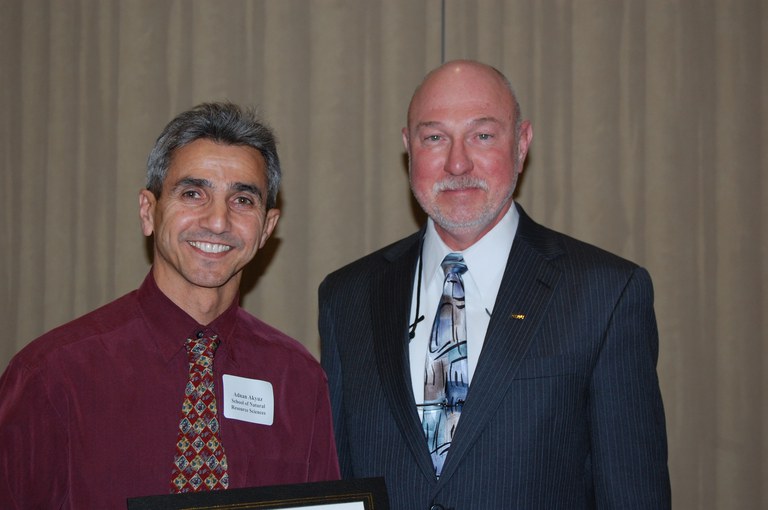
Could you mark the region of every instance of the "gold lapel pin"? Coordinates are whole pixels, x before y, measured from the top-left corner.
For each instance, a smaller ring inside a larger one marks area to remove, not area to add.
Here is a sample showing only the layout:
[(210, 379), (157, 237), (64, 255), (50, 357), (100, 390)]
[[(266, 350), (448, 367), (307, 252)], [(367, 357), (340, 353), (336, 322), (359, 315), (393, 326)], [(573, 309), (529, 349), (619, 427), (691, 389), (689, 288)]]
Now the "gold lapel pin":
[(510, 318), (518, 320), (522, 320), (526, 318), (525, 314), (518, 314), (514, 313), (510, 315)]

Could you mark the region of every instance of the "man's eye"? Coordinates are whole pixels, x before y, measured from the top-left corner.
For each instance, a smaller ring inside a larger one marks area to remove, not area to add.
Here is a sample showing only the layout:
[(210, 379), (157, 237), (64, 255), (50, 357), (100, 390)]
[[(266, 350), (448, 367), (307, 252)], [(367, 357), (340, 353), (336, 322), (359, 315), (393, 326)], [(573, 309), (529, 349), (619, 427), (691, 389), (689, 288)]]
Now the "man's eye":
[(185, 198), (196, 198), (200, 197), (200, 193), (196, 190), (187, 190), (183, 192), (182, 192), (181, 196)]
[(239, 196), (241, 197), (236, 197), (235, 202), (239, 205), (254, 205), (254, 201), (251, 198), (243, 196)]
[(480, 133), (479, 135), (478, 133), (478, 138), (482, 140), (489, 140), (493, 138), (493, 135), (488, 133)]
[(439, 141), (441, 137), (440, 135), (435, 134), (433, 135), (428, 135), (425, 139), (426, 141), (433, 142)]

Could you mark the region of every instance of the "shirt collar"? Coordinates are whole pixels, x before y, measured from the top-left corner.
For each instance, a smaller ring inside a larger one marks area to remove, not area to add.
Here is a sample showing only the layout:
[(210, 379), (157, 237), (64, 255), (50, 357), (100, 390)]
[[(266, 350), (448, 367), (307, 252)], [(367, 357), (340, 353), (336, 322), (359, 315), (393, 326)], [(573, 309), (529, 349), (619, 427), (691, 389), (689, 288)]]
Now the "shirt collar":
[[(492, 311), (493, 302), (498, 291), (519, 222), (519, 214), (514, 202), (507, 212), (494, 227), (474, 244), (461, 253), (466, 263), (471, 277), (481, 294), (488, 302), (484, 303), (488, 310)], [(423, 272), (427, 289), (432, 284), (432, 280), (437, 278), (442, 282), (444, 275), (440, 265), (446, 255), (453, 252), (442, 240), (435, 229), (433, 220), (429, 217), (425, 235), (422, 254), (423, 260)]]
[(203, 329), (217, 335), (220, 339), (220, 343), (215, 355), (231, 356), (236, 324), (239, 296), (236, 296), (231, 305), (218, 317), (208, 325), (202, 325), (174, 303), (159, 289), (150, 270), (138, 291), (138, 302), (146, 321), (157, 348), (161, 353), (166, 362), (175, 356), (185, 345), (185, 340)]

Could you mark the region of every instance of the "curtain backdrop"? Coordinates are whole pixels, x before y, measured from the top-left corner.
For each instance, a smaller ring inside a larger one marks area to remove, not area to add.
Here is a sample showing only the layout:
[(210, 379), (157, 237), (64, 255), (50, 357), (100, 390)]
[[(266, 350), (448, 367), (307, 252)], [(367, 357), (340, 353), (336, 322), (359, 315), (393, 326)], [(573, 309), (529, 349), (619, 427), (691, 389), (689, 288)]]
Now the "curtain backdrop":
[(768, 346), (768, 177), (768, 5), (758, 0), (536, 0), (338, 0), (190, 1), (0, 0), (0, 156), (2, 163), (0, 277), (0, 370), (21, 347), (42, 333), (137, 287), (149, 268), (149, 245), (139, 232), (137, 192), (143, 185), (146, 156), (160, 131), (174, 115), (202, 101), (226, 99), (258, 107), (278, 135), (285, 176), (280, 203), (283, 214), (275, 236), (247, 270), (242, 291), (245, 308), (303, 342), (317, 356), (316, 288), (326, 273), (415, 230), (422, 220), (410, 196), (400, 132), (410, 94), (426, 72), (445, 59), (472, 57), (497, 66), (509, 76), (534, 127), (533, 146), (517, 198), (538, 221), (646, 265), (654, 278), (661, 343), (659, 370), (667, 415), (674, 505), (680, 509), (768, 508)]

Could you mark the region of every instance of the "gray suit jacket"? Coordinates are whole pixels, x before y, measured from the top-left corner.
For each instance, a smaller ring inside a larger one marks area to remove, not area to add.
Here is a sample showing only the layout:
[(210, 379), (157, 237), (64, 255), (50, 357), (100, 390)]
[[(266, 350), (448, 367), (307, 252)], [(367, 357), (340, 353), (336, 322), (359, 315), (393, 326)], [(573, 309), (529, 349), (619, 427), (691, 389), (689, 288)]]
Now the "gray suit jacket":
[(520, 221), (468, 396), (440, 479), (436, 480), (413, 397), (408, 356), (408, 325), (412, 288), (423, 231), (371, 254), (327, 276), (319, 289), (322, 362), (329, 379), (340, 464), (344, 478), (384, 476), (393, 509), (517, 509), (662, 509), (670, 507), (665, 420), (655, 366), (659, 349), (651, 280), (646, 270), (614, 255), (538, 225), (518, 206)]

